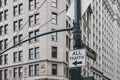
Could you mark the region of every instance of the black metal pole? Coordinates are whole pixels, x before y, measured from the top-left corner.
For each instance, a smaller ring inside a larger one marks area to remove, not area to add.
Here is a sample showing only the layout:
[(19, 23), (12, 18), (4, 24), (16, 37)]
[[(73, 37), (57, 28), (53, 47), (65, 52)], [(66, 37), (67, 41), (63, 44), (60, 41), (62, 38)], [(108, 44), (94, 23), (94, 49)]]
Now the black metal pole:
[[(74, 50), (79, 49), (83, 48), (82, 47), (81, 33), (81, 28), (80, 30), (81, 22), (81, 0), (74, 0), (74, 17), (73, 26), (74, 24), (73, 31), (73, 46)], [(72, 68), (68, 71), (70, 71), (70, 80), (80, 80), (81, 74), (81, 67), (76, 67), (78, 68)]]

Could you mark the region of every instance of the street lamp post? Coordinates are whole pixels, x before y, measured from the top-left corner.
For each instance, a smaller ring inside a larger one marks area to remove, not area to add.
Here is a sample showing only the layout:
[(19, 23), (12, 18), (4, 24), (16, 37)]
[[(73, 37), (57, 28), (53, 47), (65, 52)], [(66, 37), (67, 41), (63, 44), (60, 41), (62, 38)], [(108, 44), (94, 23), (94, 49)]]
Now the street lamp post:
[[(80, 30), (81, 22), (81, 0), (74, 0), (74, 18), (73, 23), (74, 27), (73, 28), (73, 46), (74, 50), (79, 49), (80, 49), (84, 46), (82, 46), (81, 33), (81, 28)], [(81, 67), (77, 67), (75, 68), (70, 68), (69, 72), (70, 70), (70, 80), (80, 80), (81, 74)]]

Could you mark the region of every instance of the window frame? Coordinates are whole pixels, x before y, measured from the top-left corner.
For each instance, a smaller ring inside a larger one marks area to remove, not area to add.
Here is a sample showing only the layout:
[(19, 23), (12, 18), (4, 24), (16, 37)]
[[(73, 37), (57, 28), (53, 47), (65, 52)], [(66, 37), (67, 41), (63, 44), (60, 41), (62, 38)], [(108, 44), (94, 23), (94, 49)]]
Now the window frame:
[[(34, 36), (38, 36), (39, 34), (39, 30), (35, 30), (34, 34), (36, 35)], [(36, 37), (35, 40), (35, 42), (39, 42), (39, 37)]]
[(30, 41), (29, 39), (29, 42), (31, 45), (34, 41), (34, 39), (30, 39), (31, 38), (34, 37), (34, 32), (32, 31), (30, 32), (29, 33), (29, 37)]
[(19, 22), (19, 29), (21, 30), (23, 27), (23, 19), (20, 19)]
[[(31, 48), (29, 50), (29, 60), (33, 60), (34, 58), (34, 50), (35, 49)], [(32, 52), (31, 53), (31, 51), (32, 51)]]
[(4, 57), (4, 64), (8, 64), (8, 54), (5, 54)]
[(17, 68), (19, 69), (19, 74), (18, 72), (20, 78), (21, 77), (23, 76), (23, 68), (21, 67)]
[(35, 50), (35, 59), (38, 59), (40, 54), (40, 52), (39, 47), (36, 47)]
[[(57, 75), (57, 64), (52, 64), (52, 75)], [(55, 68), (54, 69), (54, 67), (55, 67)]]
[[(57, 41), (57, 32), (53, 33), (52, 32), (51, 37), (52, 41)], [(55, 29), (52, 29), (53, 32)]]
[(51, 0), (51, 6), (55, 8), (57, 8), (57, 0)]
[(37, 76), (40, 74), (39, 69), (40, 71), (39, 67), (39, 64), (35, 64), (35, 75)]
[(19, 51), (19, 62), (23, 62), (23, 51)]
[(34, 8), (34, 0), (29, 0), (29, 10), (33, 10)]
[(17, 16), (19, 12), (18, 11), (18, 6), (16, 6), (18, 5), (14, 6), (13, 11), (14, 9), (14, 16)]
[(21, 4), (23, 3), (19, 4), (19, 15), (23, 14), (23, 4)]
[(57, 55), (58, 51), (56, 46), (52, 46), (52, 58), (57, 58)]
[(14, 63), (18, 62), (18, 56), (17, 52), (14, 52), (13, 55), (13, 61)]
[(14, 31), (17, 31), (19, 29), (18, 22), (19, 21), (14, 21), (13, 25), (14, 23)]
[(33, 65), (30, 65), (29, 68), (29, 76), (34, 76), (34, 70)]
[(5, 69), (4, 72), (4, 78), (5, 80), (8, 79), (8, 69)]
[(18, 69), (17, 68), (13, 68), (13, 77), (16, 78), (18, 77)]
[(56, 12), (52, 12), (51, 21), (52, 24), (57, 24), (57, 13)]

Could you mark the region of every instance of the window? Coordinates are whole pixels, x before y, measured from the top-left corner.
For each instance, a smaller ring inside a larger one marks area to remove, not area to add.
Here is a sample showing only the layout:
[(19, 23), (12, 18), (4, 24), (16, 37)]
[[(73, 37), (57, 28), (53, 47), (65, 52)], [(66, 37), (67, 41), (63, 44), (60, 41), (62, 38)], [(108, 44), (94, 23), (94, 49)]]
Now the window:
[(39, 7), (39, 2), (40, 4), (39, 0), (29, 0), (29, 10), (31, 10), (35, 9)]
[(14, 21), (14, 31), (19, 30), (17, 29), (22, 29), (23, 25), (23, 19), (18, 20), (20, 21)]
[(3, 40), (1, 40), (0, 43), (0, 50), (3, 50)]
[(4, 44), (4, 49), (7, 49), (8, 47), (8, 39), (5, 39)]
[(52, 2), (51, 6), (52, 4), (52, 7), (57, 7), (57, 0), (51, 0)]
[(52, 47), (52, 58), (57, 58), (57, 47)]
[[(57, 33), (52, 33), (52, 41), (57, 41)], [(53, 28), (52, 30), (54, 30)]]
[[(19, 43), (22, 42), (23, 38), (23, 35), (21, 35), (23, 34), (19, 35)], [(21, 43), (20, 46), (22, 45)]]
[(23, 75), (23, 68), (21, 67), (19, 67), (19, 77), (22, 77)]
[(23, 25), (23, 19), (20, 19), (19, 22), (19, 29), (22, 29)]
[(39, 47), (35, 48), (35, 58), (38, 59), (39, 57)]
[(4, 33), (7, 34), (8, 32), (8, 25), (7, 23), (4, 27)]
[(14, 62), (18, 62), (18, 57), (17, 52), (14, 52), (13, 56), (14, 58)]
[(36, 64), (35, 67), (35, 75), (37, 75), (38, 77), (39, 73), (39, 64)]
[(3, 77), (4, 79), (3, 75), (4, 77), (3, 70), (0, 70), (0, 80), (4, 80)]
[[(38, 36), (39, 34), (39, 30), (36, 30), (35, 32), (35, 36)], [(35, 40), (35, 42), (38, 42), (39, 41), (39, 37), (36, 37)]]
[(14, 16), (17, 16), (18, 14), (18, 10), (17, 6), (14, 6)]
[(29, 26), (34, 26), (32, 25), (39, 24), (40, 23), (39, 14), (38, 12), (37, 14), (29, 16)]
[(29, 10), (33, 10), (34, 8), (34, 1), (33, 0), (29, 0)]
[(34, 16), (32, 15), (33, 16), (29, 16), (29, 26), (33, 26), (34, 24)]
[(19, 51), (19, 61), (22, 62), (23, 60), (23, 51)]
[(69, 39), (68, 35), (66, 35), (66, 45), (69, 49), (70, 47), (70, 37)]
[[(31, 38), (39, 35), (39, 30), (35, 30), (34, 32), (32, 31), (33, 32), (29, 32), (29, 38)], [(30, 42), (28, 43), (33, 43), (34, 41), (37, 42), (39, 41), (39, 37), (37, 37), (28, 41)]]
[(32, 47), (30, 50), (29, 48), (29, 58), (31, 61), (34, 57), (34, 53), (33, 55), (34, 52)]
[(14, 16), (15, 16), (19, 15), (23, 13), (23, 4), (19, 4), (19, 5), (14, 6)]
[(16, 45), (18, 41), (17, 38), (17, 36), (15, 36), (14, 39), (14, 45)]
[(35, 13), (35, 24), (39, 24), (40, 23), (39, 14), (38, 12), (36, 15)]
[(68, 52), (66, 52), (66, 60), (68, 63)]
[(0, 21), (4, 20), (3, 19), (3, 12), (0, 12)]
[(8, 33), (8, 24), (3, 25), (5, 26), (0, 26), (0, 35), (3, 35)]
[[(17, 45), (19, 40), (19, 44), (21, 41), (22, 43), (23, 37), (22, 33), (21, 35), (15, 36), (14, 35), (13, 42), (14, 40), (13, 44), (16, 45)], [(20, 45), (21, 45), (21, 44), (20, 43)]]
[(33, 72), (33, 65), (30, 65), (29, 68), (29, 76), (33, 76), (34, 75)]
[(4, 0), (4, 4), (7, 5), (8, 4), (8, 0)]
[(8, 79), (8, 69), (5, 69), (4, 72), (4, 78), (5, 80)]
[(67, 12), (69, 8), (67, 4), (66, 7), (66, 12)]
[(7, 20), (8, 18), (8, 10), (5, 10), (4, 15), (4, 19)]
[[(34, 37), (34, 33), (33, 32), (29, 32), (29, 38), (30, 38)], [(30, 39), (29, 42), (29, 43), (33, 43), (34, 39)]]
[(8, 64), (8, 55), (7, 53), (4, 57), (4, 63), (7, 64)]
[(17, 68), (15, 68), (13, 69), (14, 73), (13, 74), (14, 78), (16, 78), (18, 74), (18, 72)]
[(19, 4), (19, 14), (22, 14), (23, 12), (23, 4)]
[(16, 20), (14, 23), (14, 31), (18, 30), (18, 24)]
[(40, 1), (39, 3), (40, 0), (35, 0), (35, 8), (38, 8), (39, 6)]
[(39, 52), (40, 54), (39, 49), (39, 47), (35, 47), (37, 48), (32, 49), (34, 48), (29, 49), (29, 59), (31, 60), (40, 58), (39, 57)]
[(3, 55), (1, 55), (0, 58), (0, 65), (4, 64), (3, 63)]
[(53, 24), (57, 24), (57, 13), (52, 12), (52, 20), (51, 20)]
[(0, 35), (4, 34), (3, 33), (3, 26), (0, 26)]
[(52, 75), (57, 75), (57, 64), (52, 64)]
[(29, 68), (29, 76), (35, 76), (33, 75), (38, 76), (40, 74), (40, 70), (39, 72), (40, 68), (39, 64), (34, 64), (36, 65), (30, 65)]
[(8, 4), (8, 0), (0, 0), (0, 7), (4, 6)]
[(20, 52), (14, 52), (13, 55), (13, 62), (19, 62), (17, 61), (22, 62), (23, 60), (23, 51), (18, 51)]

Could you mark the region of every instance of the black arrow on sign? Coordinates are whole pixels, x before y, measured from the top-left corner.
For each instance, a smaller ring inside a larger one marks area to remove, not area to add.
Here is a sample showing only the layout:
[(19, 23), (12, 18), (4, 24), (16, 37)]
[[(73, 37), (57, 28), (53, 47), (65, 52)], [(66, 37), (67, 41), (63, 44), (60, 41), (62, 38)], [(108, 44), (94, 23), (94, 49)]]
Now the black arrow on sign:
[(72, 63), (75, 65), (80, 64), (82, 64), (82, 61), (78, 62), (76, 61)]

